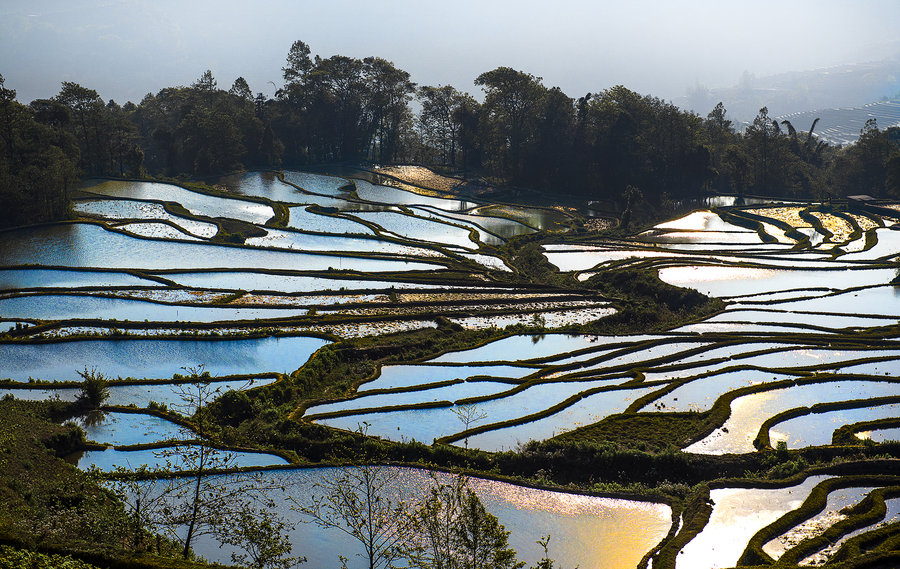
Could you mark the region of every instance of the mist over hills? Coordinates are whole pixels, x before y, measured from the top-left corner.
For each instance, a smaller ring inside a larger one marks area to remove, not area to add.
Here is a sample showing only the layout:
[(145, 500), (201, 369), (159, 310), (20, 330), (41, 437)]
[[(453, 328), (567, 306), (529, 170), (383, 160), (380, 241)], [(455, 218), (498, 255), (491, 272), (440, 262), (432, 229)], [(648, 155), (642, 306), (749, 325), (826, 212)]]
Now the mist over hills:
[[(704, 117), (719, 101), (724, 103), (730, 117), (737, 122), (751, 123), (761, 107), (767, 107), (771, 116), (784, 117), (795, 113), (812, 112), (822, 109), (836, 109), (861, 107), (870, 103), (892, 99), (900, 99), (900, 52), (892, 57), (876, 62), (850, 64), (806, 71), (791, 72), (761, 77), (745, 72), (737, 84), (731, 87), (710, 89), (698, 84), (683, 97), (676, 98), (673, 102), (680, 107), (693, 110)], [(799, 129), (808, 129), (809, 125), (801, 121), (795, 127)], [(879, 122), (879, 127), (884, 128), (892, 125)], [(821, 123), (816, 129), (829, 127)]]

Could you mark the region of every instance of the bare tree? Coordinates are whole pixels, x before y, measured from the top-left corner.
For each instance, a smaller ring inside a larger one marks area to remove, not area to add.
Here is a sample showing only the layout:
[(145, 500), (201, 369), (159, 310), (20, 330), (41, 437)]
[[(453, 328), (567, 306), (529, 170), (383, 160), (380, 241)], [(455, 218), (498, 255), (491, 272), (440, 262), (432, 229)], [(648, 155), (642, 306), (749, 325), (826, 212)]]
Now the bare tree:
[(182, 401), (172, 407), (183, 415), (191, 417), (197, 438), (194, 444), (177, 445), (161, 452), (170, 471), (173, 465), (170, 459), (177, 458), (183, 462), (182, 468), (193, 473), (184, 484), (176, 485), (172, 495), (179, 497), (169, 508), (168, 517), (174, 522), (187, 525), (187, 531), (183, 541), (183, 558), (188, 558), (192, 541), (198, 535), (215, 532), (215, 528), (223, 522), (221, 507), (226, 501), (228, 489), (218, 481), (211, 483), (208, 478), (211, 470), (227, 469), (233, 463), (233, 456), (209, 444), (209, 420), (207, 416), (207, 406), (220, 391), (211, 385), (203, 371), (203, 366), (185, 368), (190, 374), (191, 382), (179, 385), (176, 390)]
[[(473, 404), (455, 406), (452, 410), (464, 427), (464, 432), (468, 432), (471, 426), (480, 421), (488, 417), (488, 414)], [(468, 433), (464, 439), (465, 456), (468, 464), (469, 455), (468, 444), (469, 440)]]
[(392, 497), (389, 489), (390, 473), (386, 468), (371, 464), (364, 464), (340, 469), (334, 478), (316, 484), (318, 492), (304, 501), (291, 497), (292, 509), (305, 515), (322, 528), (339, 530), (350, 536), (362, 545), (369, 569), (384, 569), (392, 567), (394, 561), (402, 557), (402, 547), (410, 535), (411, 525), (406, 506), (397, 497)]
[[(369, 569), (385, 569), (393, 567), (393, 562), (403, 556), (404, 545), (412, 534), (412, 519), (406, 506), (391, 486), (391, 471), (364, 458), (359, 465), (336, 469), (334, 477), (315, 484), (315, 491), (305, 500), (290, 496), (291, 509), (305, 515), (314, 523), (325, 529), (336, 529), (350, 536), (362, 545)], [(365, 437), (367, 424), (363, 423), (357, 432)], [(342, 563), (346, 564), (346, 558), (341, 556)]]

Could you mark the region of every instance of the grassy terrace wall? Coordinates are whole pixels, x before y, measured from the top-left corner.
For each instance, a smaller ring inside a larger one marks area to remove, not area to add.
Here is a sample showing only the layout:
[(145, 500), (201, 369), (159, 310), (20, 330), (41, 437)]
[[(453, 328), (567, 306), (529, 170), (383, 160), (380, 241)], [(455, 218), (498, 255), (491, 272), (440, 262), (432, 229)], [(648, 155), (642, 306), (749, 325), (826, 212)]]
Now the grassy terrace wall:
[[(122, 505), (107, 492), (99, 487), (93, 478), (59, 458), (87, 448), (81, 428), (57, 423), (72, 414), (72, 405), (60, 402), (27, 402), (4, 398), (0, 400), (0, 485), (0, 544), (8, 547), (0, 548), (0, 566), (25, 567), (19, 563), (26, 557), (34, 561), (34, 554), (22, 554), (22, 549), (48, 554), (64, 554), (102, 568), (175, 569), (195, 569), (205, 565), (152, 555), (148, 552), (137, 553), (134, 548), (135, 536), (132, 524)], [(164, 540), (158, 543), (169, 553), (170, 544)]]

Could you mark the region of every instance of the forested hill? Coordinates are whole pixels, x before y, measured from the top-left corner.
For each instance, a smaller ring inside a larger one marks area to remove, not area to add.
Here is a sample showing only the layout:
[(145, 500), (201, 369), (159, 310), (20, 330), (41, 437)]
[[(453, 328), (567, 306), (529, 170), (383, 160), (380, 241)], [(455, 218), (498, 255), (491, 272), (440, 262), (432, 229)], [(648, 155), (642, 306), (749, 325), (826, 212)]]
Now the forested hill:
[[(0, 78), (0, 228), (64, 217), (70, 188), (81, 176), (209, 176), (236, 170), (293, 167), (322, 162), (369, 161), (380, 163), (417, 163), (517, 186), (583, 195), (590, 199), (619, 198), (632, 185), (651, 203), (712, 191), (821, 198), (854, 194), (900, 197), (900, 128), (879, 129), (874, 122), (867, 123), (856, 145), (839, 149), (810, 136), (813, 125), (778, 122), (763, 108), (745, 132), (737, 132), (720, 103), (705, 118), (657, 98), (639, 94), (620, 86), (573, 98), (532, 75), (503, 66), (481, 74), (473, 82), (483, 93), (483, 102), (450, 86), (416, 86), (408, 73), (379, 57), (313, 56), (305, 42), (292, 44), (283, 71), (283, 84), (273, 100), (257, 93), (240, 77), (225, 91), (208, 70), (190, 87), (170, 87), (144, 97), (138, 104), (104, 101), (94, 89), (64, 81), (58, 96), (22, 104)], [(418, 115), (410, 108), (416, 98)]]

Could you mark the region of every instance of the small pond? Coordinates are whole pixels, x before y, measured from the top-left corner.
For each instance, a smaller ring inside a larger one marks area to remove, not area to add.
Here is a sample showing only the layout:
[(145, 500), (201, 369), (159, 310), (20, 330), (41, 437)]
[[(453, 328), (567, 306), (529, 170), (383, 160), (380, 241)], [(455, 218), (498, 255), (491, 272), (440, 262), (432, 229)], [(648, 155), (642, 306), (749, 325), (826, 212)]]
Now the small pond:
[[(185, 403), (180, 393), (181, 384), (164, 383), (152, 384), (136, 384), (114, 385), (109, 387), (109, 397), (105, 403), (109, 405), (127, 406), (133, 404), (140, 408), (148, 407), (152, 401), (173, 409)], [(44, 389), (23, 386), (9, 389), (0, 388), (0, 397), (9, 394), (20, 400), (44, 400), (57, 397), (64, 401), (74, 401), (80, 392), (79, 388)], [(230, 390), (245, 390), (273, 383), (276, 379), (268, 378), (251, 378), (249, 379), (216, 381), (211, 384), (211, 390), (215, 393), (214, 398)]]
[(338, 177), (306, 172), (292, 171), (284, 171), (285, 180), (300, 187), (302, 189), (313, 193), (338, 196), (347, 193), (341, 191), (340, 188), (348, 184), (349, 180)]
[(358, 196), (364, 200), (394, 205), (426, 205), (449, 211), (464, 211), (476, 204), (461, 200), (427, 196), (393, 187), (378, 185), (359, 179), (354, 179)]
[(291, 186), (280, 181), (275, 172), (251, 172), (230, 175), (219, 179), (216, 185), (224, 186), (228, 190), (240, 195), (261, 197), (284, 203), (305, 203), (304, 199), (306, 195)]
[(303, 231), (337, 234), (362, 234), (371, 235), (375, 232), (369, 227), (358, 221), (339, 216), (318, 214), (307, 210), (306, 206), (289, 208), (289, 221), (288, 226)]
[(114, 287), (137, 286), (162, 286), (155, 281), (140, 278), (127, 273), (100, 271), (96, 272), (90, 271), (47, 269), (33, 268), (22, 268), (18, 269), (0, 269), (0, 290), (35, 288), (65, 288), (69, 289), (83, 287)]
[[(775, 447), (779, 441), (784, 441), (789, 449), (794, 449), (810, 446), (819, 446), (831, 444), (833, 431), (842, 426), (864, 421), (869, 421), (886, 418), (894, 418), (900, 416), (900, 404), (873, 406), (838, 410), (793, 418), (775, 425), (769, 430), (770, 442), (771, 446)], [(900, 387), (896, 390), (900, 395)]]
[(890, 281), (896, 273), (893, 269), (877, 269), (826, 271), (781, 270), (718, 266), (686, 266), (662, 268), (659, 272), (660, 279), (676, 286), (693, 288), (705, 294), (718, 297), (726, 297), (764, 293), (776, 290), (806, 289), (825, 286), (834, 289), (839, 289), (885, 283)]
[(462, 227), (392, 211), (384, 211), (380, 212), (354, 212), (353, 215), (376, 224), (388, 232), (404, 238), (455, 246), (470, 249), (476, 248), (476, 243), (470, 239), (470, 230)]
[[(513, 450), (521, 443), (525, 443), (531, 440), (544, 440), (571, 430), (597, 422), (610, 415), (623, 412), (634, 400), (648, 393), (658, 387), (641, 387), (636, 389), (622, 389), (597, 393), (582, 398), (571, 405), (547, 417), (519, 425), (488, 431), (469, 438), (469, 447), (490, 451)], [(543, 396), (545, 409), (563, 400), (564, 393)], [(584, 387), (615, 383), (613, 382), (587, 382)], [(536, 408), (525, 408), (519, 416), (540, 410)], [(458, 445), (463, 441), (458, 441), (454, 444)]]
[(555, 356), (561, 356), (573, 351), (589, 348), (597, 348), (607, 343), (621, 341), (622, 337), (606, 336), (576, 335), (557, 334), (547, 334), (543, 335), (516, 335), (489, 343), (483, 346), (469, 350), (450, 352), (437, 357), (429, 361), (436, 363), (493, 361), (499, 358), (503, 361), (529, 360)]
[[(462, 431), (464, 427), (459, 416), (454, 412), (455, 406), (382, 413), (369, 413), (326, 419), (316, 422), (348, 430), (356, 430), (358, 425), (364, 422), (369, 424), (368, 433), (392, 440), (416, 440), (429, 444), (435, 439)], [(616, 384), (617, 379), (596, 381), (547, 383), (534, 385), (523, 391), (500, 398), (474, 404), (474, 410), (479, 414), (485, 414), (486, 418), (469, 427), (485, 425), (518, 418), (544, 410), (588, 389)], [(515, 428), (509, 428), (498, 436), (509, 448), (516, 443)], [(625, 398), (621, 393), (617, 396), (603, 395), (598, 400), (612, 399), (618, 401)], [(476, 446), (476, 437), (472, 437), (469, 444)], [(492, 449), (486, 446), (485, 450)]]
[(274, 229), (267, 229), (267, 235), (263, 237), (254, 237), (246, 239), (245, 245), (249, 246), (294, 249), (300, 251), (328, 251), (374, 253), (385, 253), (399, 255), (422, 256), (440, 256), (439, 252), (429, 249), (399, 244), (390, 241), (333, 235), (317, 235)]
[(829, 493), (823, 511), (813, 516), (779, 537), (768, 542), (763, 546), (763, 550), (775, 559), (779, 559), (785, 551), (803, 540), (820, 535), (836, 523), (847, 517), (839, 512), (844, 508), (857, 504), (870, 492), (876, 487), (852, 487), (836, 489)]
[[(85, 451), (77, 463), (78, 468), (85, 470), (95, 467), (103, 471), (111, 471), (121, 467), (132, 470), (137, 469), (144, 465), (151, 469), (158, 468), (166, 468), (168, 463), (172, 470), (183, 470), (186, 464), (189, 468), (191, 463), (185, 463), (180, 453), (171, 453), (163, 449), (123, 451), (109, 449), (102, 451)], [(230, 459), (227, 463), (233, 467), (261, 467), (277, 465), (286, 465), (287, 461), (279, 456), (271, 454), (246, 452), (227, 452)]]
[(46, 320), (89, 319), (170, 322), (182, 321), (199, 322), (208, 322), (296, 317), (307, 314), (307, 308), (235, 308), (223, 306), (188, 306), (163, 304), (130, 299), (77, 295), (41, 294), (35, 295), (11, 297), (0, 299), (0, 314), (5, 318), (16, 318)]
[(101, 200), (79, 201), (75, 203), (73, 208), (76, 213), (98, 216), (109, 219), (143, 219), (166, 220), (199, 237), (206, 238), (211, 238), (218, 232), (217, 224), (200, 221), (178, 216), (168, 213), (162, 205), (157, 203), (132, 200), (111, 200)]
[(393, 365), (382, 367), (379, 377), (360, 386), (360, 392), (376, 389), (387, 389), (420, 385), (455, 379), (463, 379), (474, 376), (488, 376), (506, 378), (520, 378), (538, 371), (533, 368), (504, 365), (482, 366), (426, 365)]
[(149, 414), (113, 412), (92, 415), (77, 422), (85, 431), (86, 439), (103, 444), (121, 446), (154, 443), (170, 440), (194, 438), (193, 433), (168, 420)]
[(430, 289), (443, 288), (442, 285), (394, 281), (347, 279), (294, 275), (285, 275), (232, 271), (218, 271), (214, 272), (189, 272), (160, 275), (183, 286), (210, 289), (273, 291), (291, 293), (295, 292), (371, 290), (396, 289)]

